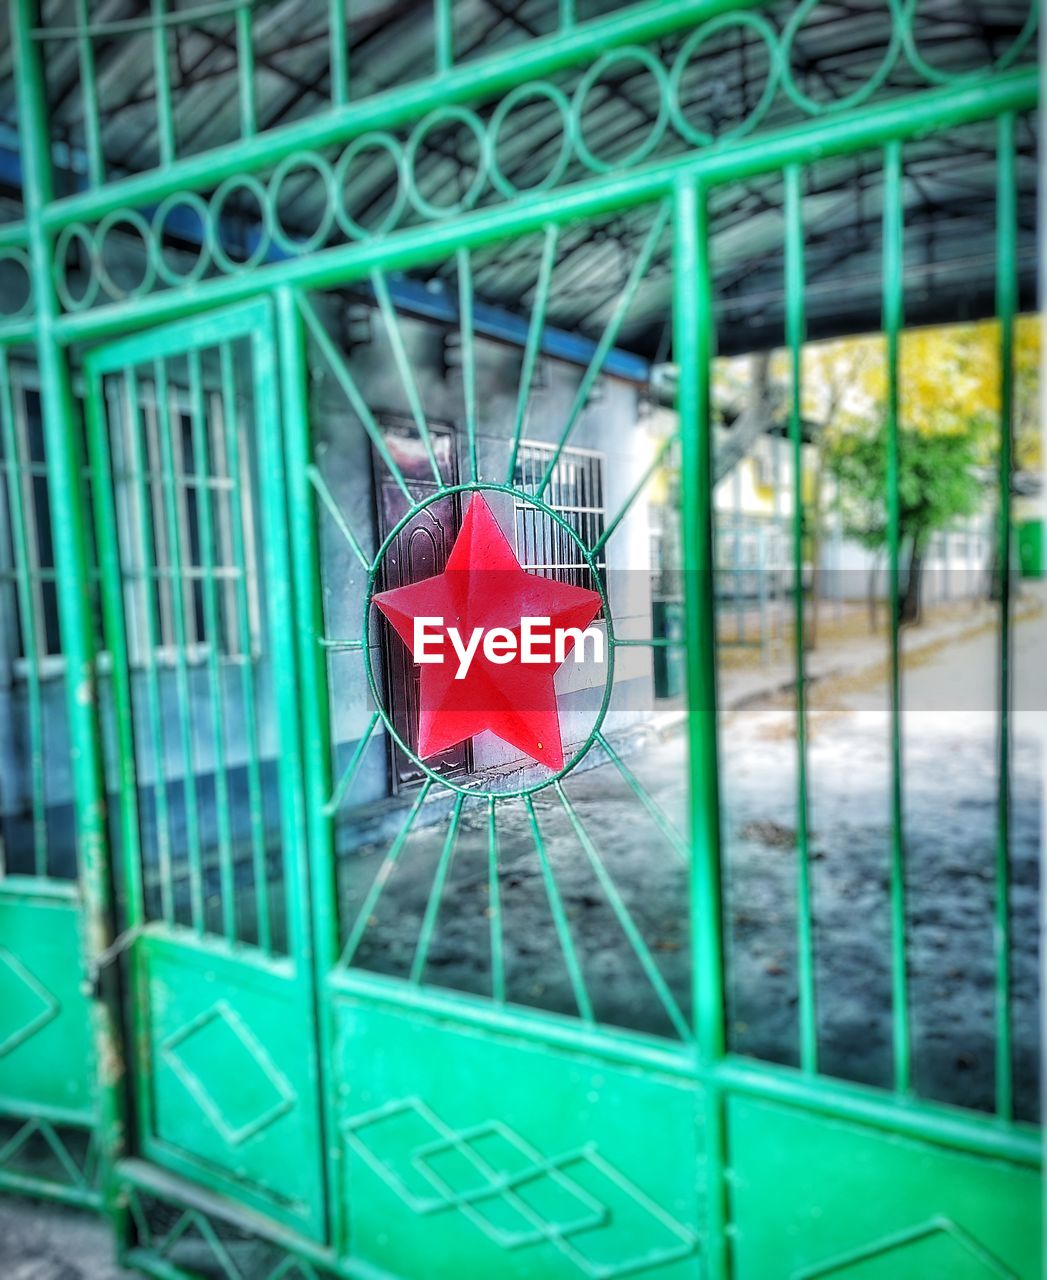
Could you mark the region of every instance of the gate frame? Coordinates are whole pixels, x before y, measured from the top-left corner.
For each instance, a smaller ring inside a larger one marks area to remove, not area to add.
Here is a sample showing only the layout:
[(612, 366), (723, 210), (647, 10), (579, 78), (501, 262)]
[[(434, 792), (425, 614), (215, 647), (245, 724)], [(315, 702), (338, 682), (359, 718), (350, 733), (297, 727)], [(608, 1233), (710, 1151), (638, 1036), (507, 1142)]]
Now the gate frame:
[[(642, 1052), (623, 1035), (542, 1024), (543, 1035), (599, 1054), (655, 1061), (704, 1087), (711, 1168), (709, 1266), (712, 1280), (729, 1274), (725, 1107), (729, 1096), (767, 1100), (1030, 1169), (1041, 1167), (1037, 1128), (910, 1098), (904, 1026), (896, 1026), (897, 1089), (894, 1094), (817, 1075), (808, 1059), (801, 1070), (734, 1057), (726, 1052), (724, 1024), (711, 544), (710, 386), (712, 291), (707, 200), (713, 186), (766, 172), (786, 172), (787, 206), (800, 195), (792, 174), (815, 158), (886, 148), (888, 182), (895, 187), (904, 140), (998, 117), (1001, 146), (1013, 138), (1013, 117), (1037, 103), (1037, 69), (1023, 67), (921, 91), (848, 113), (680, 157), (390, 234), (385, 240), (330, 249), (248, 273), (75, 314), (62, 314), (52, 271), (54, 237), (80, 217), (101, 215), (139, 197), (280, 158), (305, 141), (317, 145), (340, 136), (349, 113), (362, 129), (413, 120), (432, 106), (467, 100), (582, 59), (613, 31), (616, 44), (659, 34), (715, 12), (748, 6), (689, 0), (668, 16), (656, 3), (541, 41), (525, 53), (492, 59), (485, 75), (467, 66), (444, 71), (396, 95), (355, 105), (85, 194), (55, 199), (41, 58), (30, 29), (33, 4), (13, 0), (12, 15), (27, 208), (26, 222), (0, 240), (28, 247), (36, 318), (0, 327), (4, 345), (35, 340), (40, 366), (47, 457), (53, 477), (52, 504), (60, 622), (68, 669), (67, 685), (90, 974), (94, 975), (93, 1024), (99, 1059), (99, 1109), (104, 1208), (123, 1247), (133, 1238), (123, 1176), (149, 1183), (149, 1173), (123, 1164), (126, 1117), (118, 983), (109, 961), (118, 942), (114, 932), (85, 521), (70, 374), (70, 347), (216, 308), (248, 296), (275, 295), (287, 449), (300, 449), (308, 427), (303, 335), (294, 310), (294, 289), (343, 285), (376, 269), (406, 269), (460, 248), (662, 198), (675, 200), (674, 324), (680, 346), (701, 356), (682, 364), (679, 406), (685, 475), (683, 516), (687, 557), (708, 584), (687, 596), (688, 695), (701, 729), (691, 738), (692, 917), (697, 1054)], [(901, 325), (900, 218), (886, 229), (884, 276), (893, 268), (897, 290), (884, 289), (891, 413), (892, 733), (892, 905), (896, 924), (904, 910), (900, 813), (897, 473), (897, 349)], [(1016, 305), (1013, 206), (1007, 199), (1004, 162), (998, 268), (1004, 417), (1010, 414), (1011, 329)], [(319, 940), (334, 918), (331, 889), (314, 832), (310, 841), (317, 989), (324, 994), (332, 971)], [(426, 994), (424, 1008), (500, 1030), (535, 1032), (539, 1017)], [(329, 1078), (330, 1000), (320, 999), (325, 1109), (331, 1133), (334, 1082)], [(898, 954), (896, 928), (893, 973), (896, 1008), (905, 1004), (904, 933)], [(315, 651), (313, 662), (302, 663), (303, 703), (319, 708)], [(357, 974), (333, 984), (383, 998), (383, 983)], [(789, 309), (789, 344), (795, 361), (803, 332), (802, 300)], [(287, 469), (294, 524), (308, 511), (294, 468)], [(802, 225), (787, 254), (794, 281), (802, 279)], [(309, 618), (315, 605), (295, 564), (299, 617)], [(1001, 781), (998, 851), (1007, 847), (1006, 772)], [(287, 1248), (332, 1267), (337, 1259), (295, 1240)], [(809, 1046), (812, 1011), (808, 974), (800, 1008)], [(999, 533), (1002, 552), (1010, 547), (1010, 520), (1003, 502)], [(343, 1209), (336, 1195), (329, 1206), (335, 1224)], [(1009, 456), (1003, 456), (1000, 478), (1009, 485)], [(999, 746), (1002, 763), (1007, 757), (1005, 722)], [(305, 748), (316, 749), (315, 724)]]

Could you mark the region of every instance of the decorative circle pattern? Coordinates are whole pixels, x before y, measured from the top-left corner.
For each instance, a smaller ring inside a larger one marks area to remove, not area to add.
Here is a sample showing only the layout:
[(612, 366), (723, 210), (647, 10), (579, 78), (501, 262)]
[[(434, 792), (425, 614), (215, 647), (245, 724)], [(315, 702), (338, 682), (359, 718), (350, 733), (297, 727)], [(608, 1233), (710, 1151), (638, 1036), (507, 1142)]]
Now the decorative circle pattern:
[[(159, 283), (171, 287), (195, 283), (210, 274), (235, 274), (262, 265), (271, 255), (294, 256), (316, 252), (338, 239), (366, 240), (385, 235), (409, 220), (442, 220), (471, 209), (482, 200), (511, 199), (584, 176), (637, 165), (654, 154), (667, 135), (690, 147), (705, 148), (753, 132), (781, 102), (811, 118), (856, 109), (881, 91), (900, 64), (933, 86), (966, 82), (1004, 72), (1029, 51), (1038, 23), (1038, 5), (1032, 2), (1023, 28), (990, 66), (957, 71), (932, 66), (921, 51), (920, 0), (886, 0), (883, 56), (862, 83), (836, 95), (815, 98), (799, 81), (797, 46), (823, 0), (801, 0), (779, 31), (764, 14), (749, 10), (722, 13), (692, 29), (669, 60), (653, 46), (630, 45), (608, 50), (580, 72), (571, 91), (544, 79), (512, 87), (488, 112), (456, 105), (439, 107), (415, 124), (405, 139), (386, 132), (369, 132), (348, 140), (339, 153), (292, 152), (267, 175), (235, 174), (208, 195), (188, 190), (169, 195), (152, 214), (128, 207), (113, 211), (93, 227), (76, 221), (62, 228), (55, 243), (53, 269), (60, 301), (67, 311), (82, 311), (102, 300), (127, 300), (143, 295)], [(752, 46), (760, 66), (758, 99), (712, 129), (700, 127), (688, 113), (686, 86), (699, 77), (710, 42), (723, 35)], [(615, 84), (634, 103), (648, 103), (649, 118), (636, 130), (644, 135), (612, 159), (609, 137), (593, 137), (591, 108), (601, 87)], [(466, 190), (456, 199), (439, 200), (428, 146), (436, 132), (453, 126), (476, 141)], [(505, 153), (515, 120), (544, 101), (547, 105), (535, 151), (552, 158), (531, 181), (511, 169)], [(106, 240), (130, 231), (147, 248), (144, 277), (133, 286), (114, 279), (106, 263)], [(241, 261), (234, 255), (223, 215), (236, 193), (257, 203), (259, 222)], [(314, 174), (317, 193), (310, 192), (310, 232), (293, 232), (282, 208), (293, 183)], [(199, 223), (200, 252), (189, 268), (176, 268), (164, 250), (165, 232), (181, 234)], [(351, 184), (359, 195), (353, 203), (347, 193)]]
[[(367, 679), (375, 705), (389, 734), (414, 763), (429, 778), (455, 791), (474, 796), (515, 797), (534, 793), (558, 782), (583, 759), (595, 742), (608, 710), (613, 687), (615, 646), (612, 615), (605, 587), (591, 552), (563, 517), (537, 498), (510, 486), (478, 481), (454, 486), (446, 486), (416, 502), (387, 536), (377, 554), (369, 574), (362, 621), (362, 649)], [(398, 732), (388, 711), (374, 671), (369, 640), (374, 595), (379, 588), (378, 579), (382, 561), (402, 530), (427, 507), (452, 495), (466, 495), (475, 492), (494, 492), (511, 495), (515, 500), (529, 503), (551, 520), (570, 538), (589, 571), (594, 589), (600, 594), (608, 641), (604, 692), (591, 732), (560, 770), (530, 784), (509, 790), (493, 790), (468, 781), (462, 782), (438, 773), (411, 749)]]

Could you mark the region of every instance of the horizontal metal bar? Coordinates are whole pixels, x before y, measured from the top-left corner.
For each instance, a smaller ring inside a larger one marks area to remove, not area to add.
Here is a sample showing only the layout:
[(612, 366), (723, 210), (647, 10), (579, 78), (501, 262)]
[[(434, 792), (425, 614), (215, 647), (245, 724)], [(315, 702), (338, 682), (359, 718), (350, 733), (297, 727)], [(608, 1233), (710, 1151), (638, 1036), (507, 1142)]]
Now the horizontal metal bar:
[(723, 148), (654, 163), (629, 173), (597, 178), (554, 193), (536, 193), (500, 207), (486, 208), (435, 224), (412, 227), (368, 242), (344, 246), (174, 291), (60, 318), (53, 329), (64, 342), (109, 335), (157, 321), (257, 295), (262, 288), (286, 282), (309, 288), (335, 287), (366, 277), (373, 269), (403, 270), (444, 258), (459, 248), (478, 245), (537, 230), (549, 223), (568, 223), (664, 197), (681, 176), (693, 174), (708, 186), (779, 170), (786, 165), (871, 149), (885, 141), (921, 136), (1010, 111), (1024, 111), (1036, 106), (1038, 90), (1037, 68), (1023, 68), (997, 76), (992, 82), (918, 92), (864, 111), (859, 117), (820, 118)]
[(469, 102), (478, 103), (516, 85), (551, 74), (600, 55), (614, 47), (650, 40), (724, 12), (764, 6), (769, 0), (677, 0), (672, 4), (652, 0), (577, 28), (569, 33), (536, 38), (510, 50), (408, 85), (396, 87), (359, 102), (274, 129), (150, 172), (116, 181), (100, 189), (73, 195), (52, 203), (41, 212), (45, 226), (56, 228), (77, 220), (91, 220), (119, 207), (155, 202), (180, 189), (191, 189), (271, 165), (291, 154), (332, 145), (373, 130), (389, 130), (425, 116), (431, 109)]
[(899, 1097), (874, 1088), (824, 1076), (804, 1076), (795, 1068), (728, 1057), (719, 1064), (715, 1073), (722, 1085), (730, 1092), (791, 1105), (816, 1114), (835, 1117), (964, 1152), (998, 1158), (1032, 1168), (1042, 1167), (1042, 1135), (1036, 1126), (1002, 1122), (993, 1117), (925, 1101)]

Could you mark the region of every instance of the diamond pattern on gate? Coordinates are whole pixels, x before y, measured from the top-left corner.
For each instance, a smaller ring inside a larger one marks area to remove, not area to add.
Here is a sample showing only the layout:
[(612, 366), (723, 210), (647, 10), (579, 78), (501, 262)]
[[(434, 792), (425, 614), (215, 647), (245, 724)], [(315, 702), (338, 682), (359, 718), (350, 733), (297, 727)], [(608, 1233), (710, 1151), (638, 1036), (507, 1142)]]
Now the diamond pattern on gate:
[(0, 1057), (5, 1056), (34, 1035), (59, 1015), (60, 1002), (26, 967), (9, 948), (0, 946)]
[[(222, 998), (214, 1006), (162, 1041), (161, 1054), (215, 1128), (229, 1145), (238, 1146), (268, 1127), (292, 1109), (298, 1099), (294, 1089), (241, 1016)], [(219, 1073), (215, 1083), (210, 1083), (202, 1071), (203, 1063), (196, 1065), (186, 1059), (189, 1047), (197, 1057), (203, 1049), (207, 1062), (213, 1063)], [(267, 1106), (264, 1097), (257, 1107), (249, 1105), (248, 1113), (236, 1119), (231, 1118), (232, 1109), (254, 1102), (258, 1093), (268, 1093), (272, 1100)], [(216, 1097), (215, 1084), (234, 1085), (234, 1091), (226, 1100)]]
[[(343, 1126), (347, 1143), (414, 1213), (425, 1216), (457, 1209), (495, 1244), (508, 1252), (544, 1243), (551, 1244), (593, 1280), (608, 1280), (691, 1256), (697, 1250), (698, 1234), (663, 1209), (600, 1154), (594, 1142), (547, 1157), (502, 1121), (492, 1120), (460, 1130), (452, 1129), (419, 1098), (399, 1100), (349, 1118)], [(601, 1262), (589, 1245), (598, 1234), (628, 1228), (617, 1221), (614, 1209), (568, 1174), (568, 1168), (597, 1173), (651, 1226), (671, 1238), (668, 1245), (624, 1256), (620, 1247), (610, 1251), (615, 1262)], [(400, 1158), (384, 1158), (362, 1134), (403, 1122), (424, 1126), (429, 1136), (407, 1148)], [(569, 1210), (548, 1213), (527, 1198), (530, 1189), (556, 1190), (558, 1203), (571, 1205)], [(500, 1148), (502, 1167), (507, 1155), (516, 1168), (495, 1167), (494, 1156), (481, 1155), (481, 1146)], [(457, 1172), (440, 1169), (456, 1162)]]

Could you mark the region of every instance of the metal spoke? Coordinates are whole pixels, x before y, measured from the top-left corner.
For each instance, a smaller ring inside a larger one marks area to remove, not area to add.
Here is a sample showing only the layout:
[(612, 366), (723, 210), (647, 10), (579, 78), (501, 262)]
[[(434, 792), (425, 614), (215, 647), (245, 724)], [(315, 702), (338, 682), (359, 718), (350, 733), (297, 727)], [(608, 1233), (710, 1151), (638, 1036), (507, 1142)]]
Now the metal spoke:
[(644, 972), (678, 1035), (685, 1041), (691, 1041), (691, 1030), (652, 956), (648, 947), (576, 811), (566, 795), (561, 783), (556, 781), (555, 789), (571, 824), (614, 913)]
[(299, 309), (312, 336), (353, 409), (361, 421), (367, 434), (390, 474), (409, 502), (414, 501), (401, 470), (391, 455), (381, 430), (350, 372), (342, 355), (338, 352), (311, 304), (303, 294), (299, 294), (297, 300)]
[(593, 386), (615, 342), (668, 222), (671, 205), (663, 201), (656, 214), (651, 227), (636, 258), (629, 276), (582, 379), (558, 441), (553, 451), (545, 472), (535, 491), (535, 496), (541, 497), (554, 475), (559, 458), (588, 400)]
[(467, 796), (461, 792), (457, 795), (420, 930), (409, 979), (414, 984), (421, 983), (438, 915), (446, 880), (454, 857), (463, 804)]
[(315, 465), (309, 464), (306, 469), (307, 477), (338, 529), (365, 570), (371, 571), (372, 565), (341, 511), (322, 474)]
[(469, 249), (460, 249), (457, 254), (459, 294), (459, 317), (464, 405), (469, 457), (470, 477), (474, 482), (478, 477), (477, 444), (476, 364), (474, 328), (474, 295), (470, 253)]
[(540, 352), (553, 271), (556, 259), (559, 230), (558, 224), (550, 224), (546, 227), (541, 261), (521, 369), (509, 462), (505, 481), (508, 485), (513, 483), (517, 458), (535, 370)]
[(432, 779), (427, 779), (421, 788), (417, 797), (377, 872), (358, 914), (342, 953), (339, 964), (350, 965), (372, 915), (375, 906), (395, 866), (423, 804), (434, 784)]
[(350, 789), (355, 778), (367, 747), (380, 720), (380, 713), (375, 711), (349, 762), (324, 809), (325, 815), (330, 817), (337, 813)]
[(428, 458), (436, 484), (442, 487), (444, 482), (439, 466), (418, 388), (395, 310), (384, 274), (378, 270), (371, 274), (371, 281), (382, 315), (394, 358), (420, 438)]
[(600, 745), (628, 785), (654, 820), (674, 850), (687, 862), (689, 855), (687, 843), (660, 806), (638, 780), (603, 734), (598, 731), (595, 736), (595, 741)]
[(601, 536), (590, 549), (592, 556), (597, 557), (607, 542), (617, 529), (662, 462), (670, 447), (680, 439), (676, 433), (668, 436), (661, 442), (652, 459), (614, 517), (606, 526)]

